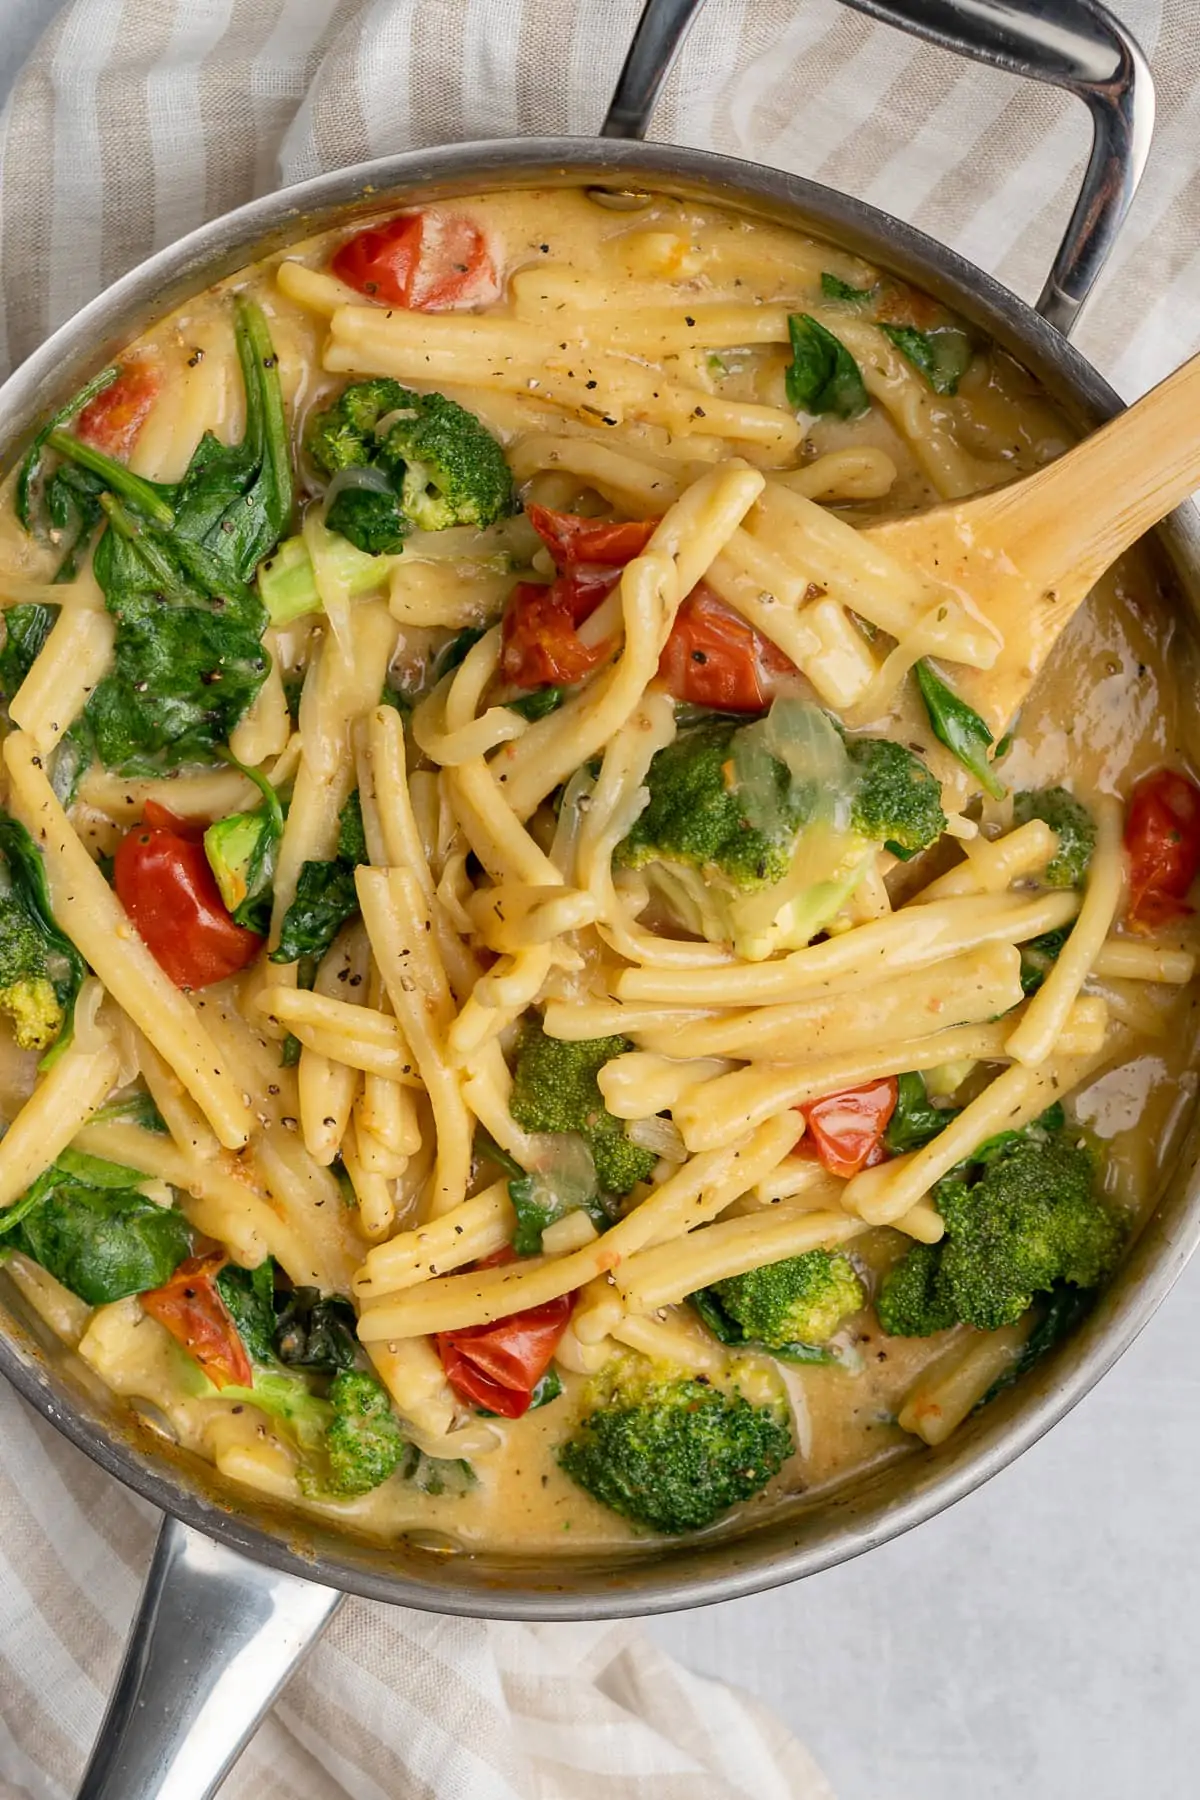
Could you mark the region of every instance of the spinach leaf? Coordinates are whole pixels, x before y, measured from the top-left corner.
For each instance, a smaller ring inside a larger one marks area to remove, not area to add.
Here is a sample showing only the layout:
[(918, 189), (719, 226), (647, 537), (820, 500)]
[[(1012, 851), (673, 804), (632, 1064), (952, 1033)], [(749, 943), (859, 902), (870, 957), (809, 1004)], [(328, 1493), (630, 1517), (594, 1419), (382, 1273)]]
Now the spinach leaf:
[(23, 826), (0, 811), (0, 1011), (12, 1019), (17, 1043), (23, 1048), (45, 1050), (69, 1032), (75, 1003), (87, 967), (71, 940), (59, 929), (52, 913), (49, 890), (42, 855)]
[(1020, 978), (1023, 993), (1027, 996), (1034, 994), (1042, 986), (1058, 957), (1070, 933), (1070, 927), (1060, 927), (1032, 939), (1020, 946), (1021, 963)]
[(52, 432), (74, 417), (117, 379), (121, 372), (119, 366), (113, 365), (103, 370), (80, 390), (39, 429), (20, 467), (15, 490), (15, 508), (19, 522), (26, 531), (33, 534), (38, 532), (40, 503), (42, 499), (42, 477), (45, 446)]
[(966, 333), (950, 325), (927, 333), (912, 326), (885, 324), (879, 325), (883, 333), (925, 379), (933, 390), (939, 394), (952, 395), (957, 392), (958, 383), (968, 366), (971, 358), (971, 345)]
[(795, 409), (815, 414), (832, 413), (843, 418), (854, 418), (868, 409), (869, 400), (858, 364), (838, 338), (810, 315), (793, 313), (788, 320), (792, 355), (785, 377), (787, 399)]
[(572, 1211), (582, 1209), (600, 1233), (609, 1228), (613, 1222), (598, 1198), (585, 1201), (579, 1206), (563, 1204), (542, 1176), (535, 1174), (525, 1174), (508, 1182), (508, 1189), (517, 1222), (512, 1243), (517, 1256), (539, 1255), (543, 1250), (542, 1238), (545, 1230)]
[(224, 1265), (217, 1274), (215, 1284), (222, 1300), (230, 1314), (249, 1356), (254, 1363), (268, 1365), (274, 1363), (275, 1302), (275, 1263), (269, 1255), (254, 1269), (247, 1269), (231, 1262)]
[(821, 274), (820, 281), (822, 293), (827, 298), (855, 304), (864, 304), (874, 298), (876, 291), (874, 286), (867, 288), (857, 288), (845, 282), (831, 272), (826, 271)]
[(95, 552), (95, 573), (117, 624), (114, 669), (96, 689), (85, 714), (103, 763), (129, 774), (152, 774), (188, 762), (209, 761), (254, 701), (269, 667), (261, 642), (267, 614), (248, 581), (285, 530), (293, 503), (290, 455), (274, 352), (261, 308), (242, 298), (236, 302), (235, 334), (246, 399), (246, 429), (240, 444), (225, 446), (210, 433), (202, 439), (181, 482), (171, 485), (144, 481), (113, 459), (54, 425), (43, 442), (69, 463), (108, 521)]
[(884, 1144), (893, 1154), (918, 1149), (938, 1135), (956, 1115), (957, 1109), (939, 1109), (929, 1100), (923, 1077), (917, 1072), (906, 1072), (899, 1075), (897, 1104), (884, 1134)]
[(0, 1232), (12, 1232), (12, 1244), (90, 1305), (102, 1305), (164, 1284), (192, 1251), (192, 1233), (180, 1212), (159, 1206), (126, 1183), (135, 1172), (88, 1157), (77, 1157), (74, 1164), (87, 1169), (87, 1179), (72, 1173), (60, 1157), (0, 1219)]
[(8, 707), (43, 647), (58, 617), (59, 607), (44, 604), (23, 604), (4, 611), (5, 639), (0, 652), (0, 696)]
[(915, 664), (915, 673), (931, 727), (935, 735), (978, 780), (987, 793), (994, 798), (1002, 799), (1007, 791), (996, 775), (987, 753), (995, 740), (985, 722), (938, 677), (927, 660), (923, 659)]
[(163, 1135), (167, 1134), (168, 1129), (150, 1093), (138, 1091), (107, 1103), (93, 1115), (93, 1123), (114, 1122), (135, 1124), (142, 1129)]
[(303, 863), (297, 882), (296, 894), (283, 919), (279, 944), (269, 958), (275, 963), (291, 963), (306, 955), (321, 958), (329, 948), (341, 927), (359, 911), (353, 868), (340, 860), (314, 861)]
[(507, 707), (529, 721), (533, 722), (549, 715), (560, 707), (566, 697), (566, 690), (558, 686), (549, 686), (536, 689), (506, 703)]
[(288, 1367), (329, 1374), (354, 1367), (359, 1353), (354, 1305), (340, 1295), (322, 1295), (316, 1287), (301, 1286), (292, 1290), (276, 1320), (273, 1340), (274, 1354)]
[(318, 959), (328, 950), (342, 925), (359, 912), (354, 872), (356, 865), (368, 861), (359, 795), (356, 789), (345, 803), (339, 816), (338, 857), (331, 860), (309, 860), (301, 866), (295, 897), (284, 915), (279, 944), (269, 959), (279, 963), (292, 962), (306, 956)]

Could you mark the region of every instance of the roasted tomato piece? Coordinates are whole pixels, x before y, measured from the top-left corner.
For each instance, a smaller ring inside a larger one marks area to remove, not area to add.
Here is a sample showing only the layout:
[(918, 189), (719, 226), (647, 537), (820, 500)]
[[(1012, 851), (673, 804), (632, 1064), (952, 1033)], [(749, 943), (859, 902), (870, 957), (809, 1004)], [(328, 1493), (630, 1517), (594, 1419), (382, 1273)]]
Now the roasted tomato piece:
[(847, 1180), (863, 1168), (885, 1160), (884, 1133), (897, 1104), (898, 1084), (895, 1077), (887, 1077), (841, 1093), (824, 1096), (798, 1108), (805, 1119), (808, 1139), (819, 1161), (829, 1173)]
[(263, 941), (258, 935), (235, 923), (223, 903), (201, 841), (182, 834), (194, 829), (151, 801), (146, 808), (147, 822), (131, 831), (119, 845), (114, 861), (114, 885), (118, 896), (148, 948), (170, 979), (182, 989), (200, 989), (237, 973), (253, 960)]
[(182, 1345), (219, 1389), (231, 1385), (249, 1387), (253, 1382), (253, 1368), (237, 1328), (216, 1287), (216, 1276), (229, 1259), (222, 1250), (186, 1260), (164, 1286), (141, 1293), (140, 1300), (145, 1311), (156, 1320)]
[(1146, 931), (1188, 915), (1192, 910), (1185, 898), (1200, 868), (1200, 788), (1179, 772), (1163, 768), (1140, 781), (1133, 789), (1123, 838), (1130, 864), (1130, 898), (1128, 916), (1130, 923)]
[(728, 608), (702, 582), (683, 601), (659, 663), (659, 675), (675, 699), (724, 712), (761, 712), (769, 705), (774, 676), (798, 673), (787, 657)]
[(573, 1293), (515, 1314), (491, 1324), (437, 1335), (437, 1346), (449, 1383), (462, 1398), (506, 1418), (520, 1418), (530, 1407), (534, 1390), (547, 1370), (573, 1310)]
[(487, 303), (498, 296), (499, 286), (495, 264), (483, 231), (467, 215), (430, 210), (401, 215), (381, 226), (368, 228), (341, 245), (332, 261), (332, 273), (361, 293), (389, 305), (424, 311), (437, 311)]
[(158, 370), (143, 360), (125, 365), (116, 379), (80, 411), (75, 428), (78, 436), (114, 458), (127, 457), (158, 396), (160, 384)]

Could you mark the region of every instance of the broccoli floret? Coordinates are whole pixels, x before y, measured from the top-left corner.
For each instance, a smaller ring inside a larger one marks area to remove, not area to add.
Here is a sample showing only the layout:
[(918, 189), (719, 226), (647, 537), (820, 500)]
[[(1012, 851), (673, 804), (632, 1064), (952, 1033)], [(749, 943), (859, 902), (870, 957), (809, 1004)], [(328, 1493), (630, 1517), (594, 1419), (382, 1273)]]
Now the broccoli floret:
[(23, 826), (0, 812), (0, 1013), (10, 1019), (20, 1049), (44, 1051), (60, 1036), (85, 973), (82, 958), (57, 927), (50, 909), (49, 892), (41, 854)]
[(876, 1309), (881, 1327), (887, 1335), (925, 1337), (950, 1328), (959, 1322), (954, 1306), (940, 1281), (942, 1245), (915, 1244), (892, 1268), (885, 1277), (876, 1300)]
[(232, 814), (211, 824), (204, 833), (204, 851), (226, 907), (236, 922), (264, 936), (269, 927), (276, 856), (283, 829), (282, 807), (269, 781), (257, 771), (238, 765), (244, 774), (259, 787), (265, 803), (255, 811)]
[(573, 1435), (558, 1448), (558, 1462), (570, 1478), (602, 1504), (640, 1525), (668, 1536), (699, 1530), (763, 1489), (793, 1452), (794, 1444), (785, 1401), (754, 1405), (733, 1386), (726, 1389), (650, 1365), (641, 1359), (623, 1358), (603, 1371), (592, 1385)]
[(1019, 825), (1036, 818), (1048, 824), (1058, 836), (1058, 849), (1041, 876), (1045, 885), (1055, 888), (1078, 887), (1083, 883), (1096, 842), (1096, 827), (1090, 811), (1062, 786), (1019, 792), (1014, 797), (1014, 822)]
[(346, 1497), (366, 1493), (386, 1480), (400, 1466), (408, 1448), (385, 1387), (371, 1374), (344, 1370), (333, 1379), (328, 1398), (333, 1413), (324, 1438), (325, 1465), (318, 1474), (301, 1472), (301, 1484), (305, 1492)]
[(715, 1282), (714, 1286), (721, 1303), (744, 1332), (746, 1339), (774, 1349), (795, 1343), (822, 1344), (834, 1334), (844, 1318), (862, 1308), (865, 1292), (847, 1256), (818, 1249)]
[(846, 750), (859, 778), (851, 805), (851, 826), (859, 835), (882, 843), (904, 861), (923, 850), (943, 834), (947, 820), (941, 804), (940, 784), (917, 755), (902, 745), (885, 738), (847, 739)]
[(616, 1037), (568, 1042), (547, 1037), (539, 1021), (531, 1021), (523, 1031), (518, 1050), (510, 1104), (513, 1119), (527, 1131), (555, 1133), (574, 1132), (582, 1136), (590, 1149), (600, 1192), (618, 1196), (627, 1194), (638, 1182), (648, 1179), (656, 1163), (654, 1154), (631, 1143), (622, 1122), (607, 1111), (596, 1077), (603, 1064), (633, 1048), (626, 1038)]
[[(763, 729), (717, 716), (686, 727), (653, 758), (646, 781), (650, 800), (616, 853), (621, 865), (642, 869), (683, 926), (711, 940), (731, 942), (740, 956), (753, 960), (806, 944), (830, 922), (862, 877), (881, 843), (905, 858), (926, 847), (945, 827), (938, 784), (917, 757), (900, 745), (881, 739), (851, 739), (842, 748), (827, 717), (816, 713), (821, 729), (808, 738), (816, 747), (811, 777), (755, 744), (755, 797), (749, 805), (737, 772), (750, 742), (745, 734)], [(828, 792), (822, 732), (841, 764), (837, 792)], [(786, 748), (786, 738), (778, 732), (772, 741)]]
[(1094, 1170), (1090, 1152), (1064, 1134), (1037, 1133), (1000, 1146), (990, 1160), (940, 1182), (932, 1196), (946, 1223), (946, 1236), (938, 1246), (917, 1246), (885, 1277), (877, 1305), (881, 1324), (893, 1335), (922, 1335), (958, 1322), (992, 1330), (1020, 1319), (1038, 1292), (1048, 1291), (1061, 1281), (1083, 1289), (1098, 1286), (1114, 1268), (1126, 1234), (1119, 1217), (1093, 1196)]
[(472, 413), (439, 393), (420, 394), (386, 378), (350, 384), (331, 407), (317, 414), (308, 428), (307, 447), (312, 462), (329, 477), (352, 468), (371, 472), (372, 480), (340, 490), (329, 509), (325, 523), (367, 554), (394, 554), (402, 549), (404, 537), (414, 528), (430, 531), (465, 525), (482, 529), (516, 511), (515, 487), (501, 446)]

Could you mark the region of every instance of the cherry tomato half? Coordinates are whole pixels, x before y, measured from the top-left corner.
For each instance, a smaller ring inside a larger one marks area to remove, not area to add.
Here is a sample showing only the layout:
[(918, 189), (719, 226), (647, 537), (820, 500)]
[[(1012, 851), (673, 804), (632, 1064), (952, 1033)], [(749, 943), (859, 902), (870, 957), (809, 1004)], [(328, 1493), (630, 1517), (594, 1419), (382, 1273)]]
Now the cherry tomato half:
[(769, 705), (773, 675), (797, 673), (793, 664), (777, 648), (731, 611), (701, 582), (683, 601), (660, 659), (659, 676), (675, 699), (725, 712), (761, 712)]
[(482, 229), (465, 215), (434, 210), (402, 214), (382, 226), (369, 228), (342, 244), (332, 260), (332, 273), (358, 291), (385, 304), (414, 310), (437, 311), (485, 303), (498, 297), (499, 287), (495, 264)]
[(596, 565), (607, 568), (621, 568), (644, 551), (660, 521), (656, 519), (640, 521), (614, 521), (594, 519), (531, 504), (526, 509), (527, 517), (547, 546), (559, 570), (571, 570), (583, 565)]
[(1130, 896), (1128, 920), (1146, 931), (1189, 914), (1192, 910), (1184, 898), (1200, 870), (1200, 788), (1177, 771), (1162, 769), (1141, 780), (1133, 790), (1123, 838), (1130, 863)]
[(229, 1258), (218, 1251), (184, 1261), (166, 1284), (139, 1296), (144, 1310), (166, 1328), (173, 1338), (191, 1355), (217, 1387), (253, 1385), (253, 1369), (239, 1333), (216, 1287), (216, 1276)]
[(252, 961), (263, 941), (258, 935), (235, 923), (223, 904), (202, 844), (181, 834), (190, 828), (161, 808), (153, 808), (147, 805), (148, 822), (134, 829), (122, 840), (114, 860), (114, 885), (119, 899), (154, 957), (171, 980), (182, 989), (199, 989), (237, 973)]
[(853, 1089), (822, 1097), (799, 1107), (807, 1126), (807, 1137), (821, 1164), (831, 1174), (847, 1180), (862, 1169), (885, 1159), (884, 1133), (897, 1104), (898, 1083), (895, 1077), (887, 1077)]
[(506, 1418), (520, 1418), (529, 1409), (535, 1387), (547, 1370), (573, 1310), (575, 1295), (569, 1294), (490, 1324), (437, 1335), (437, 1347), (449, 1383), (462, 1398)]
[(157, 398), (160, 384), (157, 369), (145, 362), (134, 362), (125, 366), (115, 380), (81, 411), (76, 422), (76, 432), (80, 438), (113, 457), (122, 458), (129, 454), (146, 419)]
[(608, 641), (588, 646), (579, 635), (577, 626), (595, 610), (619, 577), (615, 571), (593, 576), (561, 575), (549, 586), (520, 582), (510, 597), (502, 625), (501, 674), (516, 687), (529, 689), (549, 685), (573, 685), (599, 665), (609, 653)]

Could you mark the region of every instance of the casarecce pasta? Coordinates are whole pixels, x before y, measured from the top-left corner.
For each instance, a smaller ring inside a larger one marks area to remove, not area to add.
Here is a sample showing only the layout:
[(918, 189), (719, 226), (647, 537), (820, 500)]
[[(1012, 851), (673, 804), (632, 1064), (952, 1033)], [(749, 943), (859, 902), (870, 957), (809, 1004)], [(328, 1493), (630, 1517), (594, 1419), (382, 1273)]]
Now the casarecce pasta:
[(117, 1392), (232, 1481), (384, 1536), (434, 1529), (442, 1547), (573, 1549), (685, 1532), (816, 1489), (922, 1440), (934, 1447), (1084, 1311), (1154, 1202), (1190, 1064), (1195, 949), (1188, 895), (1200, 858), (1200, 808), (1158, 587), (1136, 554), (1099, 587), (1001, 744), (956, 694), (956, 670), (986, 681), (1007, 626), (862, 536), (862, 523), (1004, 483), (1062, 451), (1070, 434), (1026, 374), (940, 305), (840, 249), (664, 196), (621, 214), (565, 189), (462, 199), (298, 245), (179, 308), (97, 375), (13, 471), (0, 506), (4, 807), (0, 825), (0, 1247), (22, 1300)]

